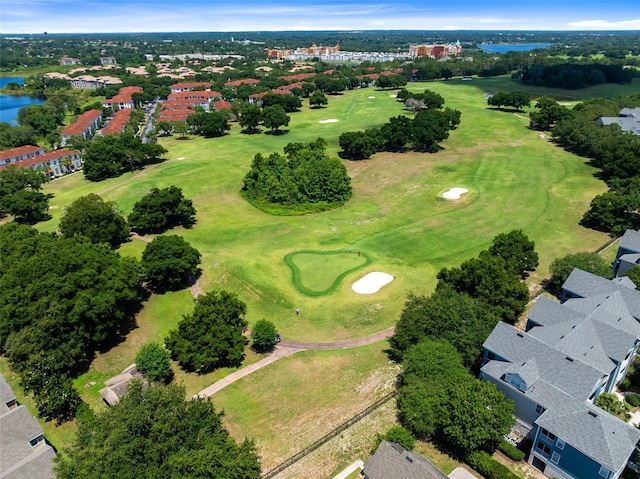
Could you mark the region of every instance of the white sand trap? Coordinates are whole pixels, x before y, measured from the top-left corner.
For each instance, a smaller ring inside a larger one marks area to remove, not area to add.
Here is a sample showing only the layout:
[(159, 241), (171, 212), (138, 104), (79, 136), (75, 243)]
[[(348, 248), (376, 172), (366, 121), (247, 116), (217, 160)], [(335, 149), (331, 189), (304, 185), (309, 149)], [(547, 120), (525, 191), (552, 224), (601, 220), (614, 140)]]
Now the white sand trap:
[(389, 98), (397, 98), (397, 95), (393, 94), (388, 95), (391, 97)]
[(377, 97), (373, 96), (368, 96), (368, 99), (374, 99)]
[(468, 192), (468, 189), (459, 187), (455, 187), (450, 189), (444, 193), (442, 195), (443, 198), (452, 200), (454, 199), (458, 199), (462, 196), (461, 195)]
[(373, 272), (366, 275), (352, 285), (352, 289), (359, 294), (372, 294), (376, 293), (385, 285), (391, 282), (395, 278), (387, 273), (379, 272)]
[(185, 157), (180, 157), (176, 158), (176, 160), (180, 161), (185, 159)]
[(327, 120), (322, 120), (318, 122), (322, 124), (329, 123), (335, 123), (339, 121), (338, 119), (325, 119)]
[(539, 133), (539, 137), (542, 139), (546, 138), (545, 137), (545, 134), (543, 133)]

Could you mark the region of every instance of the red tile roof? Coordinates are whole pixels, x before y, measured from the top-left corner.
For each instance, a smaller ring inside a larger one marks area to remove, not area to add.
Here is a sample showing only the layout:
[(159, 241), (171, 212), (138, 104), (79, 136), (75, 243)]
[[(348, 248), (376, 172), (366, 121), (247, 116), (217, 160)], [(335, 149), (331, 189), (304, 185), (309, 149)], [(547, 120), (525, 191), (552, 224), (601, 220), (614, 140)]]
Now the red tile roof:
[(211, 83), (201, 82), (193, 82), (189, 83), (178, 83), (174, 84), (169, 87), (172, 90), (177, 90), (178, 89), (183, 90), (187, 90), (200, 87), (209, 88), (211, 87)]
[(64, 136), (77, 136), (82, 135), (88, 130), (92, 129), (92, 123), (88, 122), (76, 122), (69, 125), (62, 130), (61, 135)]
[(184, 121), (189, 116), (195, 113), (195, 111), (191, 109), (183, 109), (179, 110), (170, 110), (162, 111), (158, 117), (158, 121)]
[(172, 93), (168, 96), (168, 100), (182, 99), (195, 98), (193, 99), (200, 98), (206, 99), (221, 98), (222, 94), (216, 91), (184, 91)]
[(224, 100), (218, 100), (214, 102), (214, 107), (216, 111), (219, 111), (223, 109), (231, 109), (232, 105), (230, 101)]
[(250, 79), (246, 79), (231, 81), (229, 81), (224, 84), (225, 87), (237, 87), (243, 84), (255, 85), (259, 84), (259, 80), (248, 78)]
[(78, 152), (70, 150), (62, 149), (60, 150), (56, 150), (39, 155), (23, 160), (18, 161), (10, 164), (0, 165), (0, 170), (1, 170), (11, 165), (14, 165), (19, 168), (23, 168), (37, 166), (41, 164), (45, 166), (47, 162), (55, 159), (59, 159), (63, 158), (67, 156), (71, 156), (78, 155)]
[(36, 146), (28, 145), (23, 146), (7, 150), (0, 151), (0, 160), (4, 160), (15, 157), (30, 154), (34, 154), (37, 152), (44, 153), (44, 148)]
[(101, 110), (93, 109), (86, 111), (79, 116), (76, 121), (77, 122), (92, 122), (100, 118), (103, 114)]
[(304, 73), (293, 75), (284, 76), (280, 76), (279, 78), (287, 81), (299, 81), (303, 80), (317, 76), (317, 73), (313, 72), (314, 73)]
[(131, 114), (131, 110), (129, 109), (118, 110), (115, 114), (114, 112), (113, 118), (110, 122), (109, 125), (102, 130), (102, 134), (105, 135), (117, 133), (118, 134), (123, 132)]

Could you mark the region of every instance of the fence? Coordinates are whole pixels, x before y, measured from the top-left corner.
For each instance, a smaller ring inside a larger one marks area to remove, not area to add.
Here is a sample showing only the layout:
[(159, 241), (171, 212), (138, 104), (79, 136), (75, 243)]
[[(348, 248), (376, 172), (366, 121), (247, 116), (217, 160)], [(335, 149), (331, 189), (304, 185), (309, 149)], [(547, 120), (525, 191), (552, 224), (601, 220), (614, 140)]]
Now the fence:
[(260, 479), (268, 479), (272, 478), (326, 443), (372, 412), (380, 407), (394, 397), (396, 393), (395, 391), (386, 395), (372, 404), (362, 411), (343, 423), (333, 430), (324, 436), (289, 458), (277, 466), (262, 475)]

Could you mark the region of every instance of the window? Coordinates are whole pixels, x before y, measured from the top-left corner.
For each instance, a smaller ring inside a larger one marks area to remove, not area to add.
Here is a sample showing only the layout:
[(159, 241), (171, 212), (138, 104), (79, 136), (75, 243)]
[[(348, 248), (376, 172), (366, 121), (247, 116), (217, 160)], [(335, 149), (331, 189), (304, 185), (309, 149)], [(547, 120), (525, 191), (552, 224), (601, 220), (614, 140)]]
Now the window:
[(40, 435), (30, 440), (29, 443), (32, 448), (35, 449), (40, 445), (44, 443), (44, 436), (42, 435)]
[(551, 457), (551, 462), (555, 463), (553, 464), (558, 464), (559, 461), (561, 457), (557, 452), (553, 452), (552, 456)]
[(601, 466), (601, 467), (599, 471), (599, 475), (605, 478), (608, 478), (609, 476), (610, 472), (605, 466)]
[(536, 451), (546, 457), (549, 457), (551, 451), (550, 447), (539, 441), (536, 446)]
[(559, 448), (557, 449), (563, 450), (566, 442), (559, 438), (557, 438), (556, 445)]
[(11, 410), (17, 407), (17, 403), (16, 399), (13, 399), (5, 403), (6, 406), (8, 410)]
[(547, 439), (552, 442), (556, 440), (557, 436), (542, 428), (540, 433), (543, 438)]
[(535, 408), (536, 413), (540, 414), (544, 412), (545, 410), (545, 408), (540, 405), (536, 405), (536, 410)]

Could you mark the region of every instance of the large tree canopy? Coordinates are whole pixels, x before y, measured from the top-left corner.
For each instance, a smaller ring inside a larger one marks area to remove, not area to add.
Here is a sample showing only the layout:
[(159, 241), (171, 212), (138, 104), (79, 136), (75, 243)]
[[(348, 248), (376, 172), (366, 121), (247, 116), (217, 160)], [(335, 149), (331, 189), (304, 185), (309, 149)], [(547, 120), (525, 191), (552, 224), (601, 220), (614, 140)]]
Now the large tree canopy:
[(201, 399), (185, 400), (185, 389), (177, 386), (151, 386), (145, 390), (140, 383), (134, 382), (120, 402), (94, 416), (90, 411), (78, 419), (78, 429), (72, 448), (59, 461), (56, 472), (59, 479), (95, 479), (99, 478), (138, 479), (174, 478), (179, 479), (258, 479), (260, 475), (260, 462), (253, 443), (246, 440), (239, 445), (231, 438), (221, 423), (221, 417), (209, 400)]
[(595, 253), (585, 252), (578, 252), (554, 259), (550, 267), (551, 277), (548, 282), (547, 287), (548, 291), (559, 297), (561, 294), (563, 284), (574, 269), (577, 268), (608, 279), (612, 278), (613, 274), (611, 264), (607, 263), (604, 259)]
[(242, 334), (248, 323), (245, 319), (246, 305), (234, 294), (223, 290), (210, 292), (196, 298), (193, 314), (184, 316), (177, 329), (171, 331), (165, 341), (166, 346), (171, 352), (172, 358), (177, 361), (183, 369), (203, 374), (221, 367), (238, 367), (244, 358), (244, 347), (247, 339)]
[(48, 212), (48, 196), (40, 192), (42, 186), (47, 180), (45, 173), (28, 168), (20, 168), (14, 165), (9, 165), (0, 171), (0, 218), (10, 213), (18, 222), (31, 224), (49, 218)]
[(403, 360), (403, 371), (399, 379), (398, 404), (402, 423), (418, 437), (439, 437), (458, 453), (467, 454), (479, 450), (493, 451), (513, 424), (513, 404), (491, 383), (478, 380), (466, 371), (456, 350), (446, 341), (437, 341), (426, 339), (407, 351)]
[(108, 243), (112, 248), (116, 248), (122, 243), (129, 239), (129, 229), (124, 218), (119, 211), (114, 202), (106, 202), (99, 196), (95, 194), (89, 194), (76, 200), (66, 208), (59, 226), (60, 232), (67, 238), (78, 236), (83, 236), (87, 238), (93, 243)]
[(491, 255), (502, 258), (505, 262), (507, 267), (514, 273), (524, 278), (527, 276), (528, 272), (534, 271), (539, 263), (538, 255), (535, 251), (535, 243), (525, 234), (520, 230), (514, 230), (508, 233), (502, 233), (494, 237), (492, 245), (487, 252)]
[(96, 348), (105, 344), (121, 333), (138, 309), (142, 300), (142, 274), (136, 261), (129, 258), (122, 258), (103, 244), (95, 245), (78, 238), (65, 239), (48, 233), (40, 233), (29, 227), (11, 223), (0, 227), (0, 249), (3, 253), (0, 263), (0, 345), (15, 370), (21, 373), (24, 387), (34, 394), (43, 414), (50, 418), (70, 417), (68, 411), (53, 409), (62, 408), (66, 401), (57, 392), (65, 393), (67, 401), (74, 401), (62, 383), (67, 377), (83, 370), (89, 363)]
[(285, 155), (273, 153), (267, 157), (257, 154), (254, 159), (250, 170), (244, 178), (243, 194), (257, 207), (279, 214), (292, 214), (314, 211), (322, 211), (340, 206), (350, 199), (352, 192), (350, 180), (345, 167), (339, 159), (330, 157), (325, 153), (326, 141), (320, 138), (308, 144), (296, 143), (288, 144), (284, 149)]
[(145, 273), (145, 278), (150, 288), (155, 292), (175, 291), (186, 287), (191, 279), (197, 275), (201, 257), (200, 253), (181, 237), (176, 235), (165, 235), (157, 237), (143, 249), (141, 264)]
[(176, 226), (191, 227), (195, 221), (196, 210), (193, 206), (192, 201), (184, 197), (181, 189), (175, 186), (171, 186), (163, 189), (152, 188), (150, 192), (134, 204), (133, 210), (128, 218), (129, 226), (140, 234), (153, 233), (161, 233)]
[(405, 304), (400, 318), (396, 325), (395, 333), (390, 339), (390, 350), (394, 359), (400, 360), (407, 349), (416, 344), (426, 337), (448, 340), (458, 351), (466, 367), (470, 368), (478, 358), (482, 350), (482, 345), (499, 319), (484, 304), (464, 293), (458, 293), (449, 285), (444, 285), (428, 297), (410, 294)]

